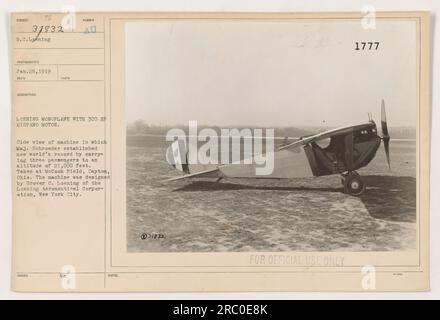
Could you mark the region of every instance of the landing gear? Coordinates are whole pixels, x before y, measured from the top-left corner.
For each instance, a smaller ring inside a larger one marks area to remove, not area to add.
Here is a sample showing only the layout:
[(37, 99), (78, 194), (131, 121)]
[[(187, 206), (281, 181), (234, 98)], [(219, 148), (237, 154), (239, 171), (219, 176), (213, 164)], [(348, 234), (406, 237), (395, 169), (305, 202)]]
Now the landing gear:
[(356, 171), (352, 171), (341, 176), (341, 181), (344, 187), (344, 192), (349, 194), (351, 195), (358, 196), (362, 194), (365, 190), (365, 184), (361, 177)]

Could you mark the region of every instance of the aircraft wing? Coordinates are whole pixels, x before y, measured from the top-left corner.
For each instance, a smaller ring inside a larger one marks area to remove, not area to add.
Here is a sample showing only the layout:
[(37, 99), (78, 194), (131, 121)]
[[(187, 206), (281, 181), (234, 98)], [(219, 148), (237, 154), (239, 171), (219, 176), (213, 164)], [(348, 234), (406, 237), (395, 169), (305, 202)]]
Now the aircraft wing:
[(354, 131), (362, 128), (372, 124), (369, 122), (359, 124), (355, 125), (349, 125), (342, 127), (337, 128), (328, 130), (317, 134), (305, 137), (299, 140), (280, 147), (276, 150), (281, 150), (293, 148), (315, 141), (327, 138), (338, 135), (348, 134)]
[(167, 182), (186, 179), (197, 177), (212, 177), (214, 173), (219, 171), (219, 168), (213, 168), (215, 169), (211, 169), (198, 172), (177, 177), (164, 180)]

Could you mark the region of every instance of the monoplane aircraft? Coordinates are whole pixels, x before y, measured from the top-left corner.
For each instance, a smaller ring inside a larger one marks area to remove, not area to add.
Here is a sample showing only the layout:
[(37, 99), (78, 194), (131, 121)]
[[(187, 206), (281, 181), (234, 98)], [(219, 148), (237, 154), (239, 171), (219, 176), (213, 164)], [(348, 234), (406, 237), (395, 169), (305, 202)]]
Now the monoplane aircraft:
[[(167, 180), (172, 181), (183, 179), (208, 178), (217, 178), (218, 181), (224, 178), (284, 178), (289, 179), (307, 177), (317, 177), (337, 174), (341, 176), (341, 181), (346, 193), (357, 196), (362, 194), (365, 190), (365, 183), (356, 170), (366, 166), (373, 160), (382, 140), (388, 164), (390, 168), (389, 144), (390, 138), (387, 125), (384, 102), (382, 99), (381, 112), (381, 126), (382, 136), (378, 135), (376, 124), (371, 117), (368, 122), (336, 128), (315, 134), (298, 138), (296, 141), (278, 146), (274, 151), (274, 167), (271, 175), (259, 176), (255, 174), (255, 164), (236, 163), (213, 165), (207, 169), (200, 170), (201, 166), (188, 163), (188, 155), (187, 144), (180, 140), (175, 140), (167, 150), (166, 157), (168, 163), (183, 173), (184, 175)], [(324, 141), (328, 142), (323, 146)]]

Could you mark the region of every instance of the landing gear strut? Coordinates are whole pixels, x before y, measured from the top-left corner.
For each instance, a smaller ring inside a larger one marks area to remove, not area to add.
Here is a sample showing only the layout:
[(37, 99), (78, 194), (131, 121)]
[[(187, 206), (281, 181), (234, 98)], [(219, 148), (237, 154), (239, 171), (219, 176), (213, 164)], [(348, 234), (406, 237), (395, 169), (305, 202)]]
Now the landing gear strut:
[(341, 181), (344, 187), (344, 192), (351, 195), (358, 196), (362, 194), (365, 190), (365, 184), (361, 177), (356, 171), (352, 171), (345, 174), (342, 174), (341, 179)]

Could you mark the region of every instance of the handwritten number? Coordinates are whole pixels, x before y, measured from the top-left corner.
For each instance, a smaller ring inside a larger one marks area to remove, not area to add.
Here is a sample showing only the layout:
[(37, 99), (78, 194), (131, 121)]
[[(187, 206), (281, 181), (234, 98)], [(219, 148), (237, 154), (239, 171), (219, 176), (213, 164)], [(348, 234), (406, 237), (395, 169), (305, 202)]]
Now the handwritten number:
[(33, 25), (32, 28), (32, 32), (35, 33), (43, 33), (41, 32), (47, 33), (64, 32), (63, 28), (60, 24), (60, 26), (50, 25), (40, 25), (42, 26), (37, 25)]

